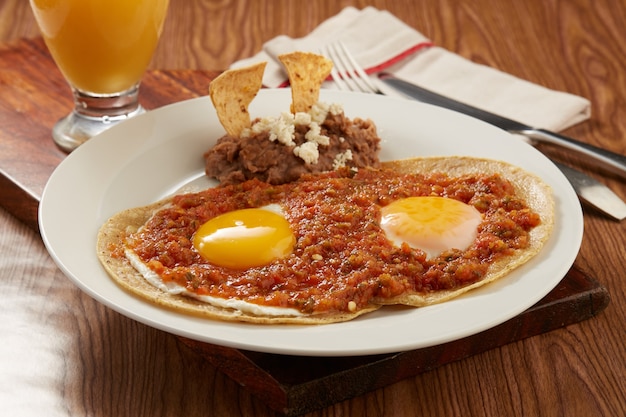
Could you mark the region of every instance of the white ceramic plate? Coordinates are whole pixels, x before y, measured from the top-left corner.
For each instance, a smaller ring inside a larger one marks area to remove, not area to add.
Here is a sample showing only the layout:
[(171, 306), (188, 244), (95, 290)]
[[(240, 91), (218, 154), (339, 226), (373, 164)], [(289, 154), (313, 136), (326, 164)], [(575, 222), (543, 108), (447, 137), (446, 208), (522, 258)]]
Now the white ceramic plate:
[[(120, 210), (153, 202), (188, 185), (208, 184), (203, 177), (203, 153), (224, 133), (209, 99), (205, 97), (175, 104), (152, 111), (114, 127), (89, 141), (67, 157), (53, 173), (44, 191), (39, 212), (40, 228), (46, 247), (57, 264), (73, 282), (95, 299), (124, 315), (159, 329), (196, 340), (249, 350), (284, 354), (322, 356), (364, 355), (402, 351), (435, 345), (472, 335), (508, 320), (533, 305), (554, 288), (572, 265), (580, 247), (583, 229), (582, 213), (578, 199), (567, 180), (549, 160), (525, 142), (497, 128), (466, 116), (433, 106), (397, 98), (323, 90), (320, 100), (330, 103), (341, 103), (348, 117), (370, 118), (377, 124), (382, 141), (381, 160), (432, 155), (462, 155), (491, 158), (510, 162), (538, 175), (553, 187), (556, 200), (556, 222), (554, 233), (540, 254), (505, 278), (446, 303), (417, 309), (403, 308), (385, 308), (349, 322), (318, 326), (256, 325), (214, 321), (172, 312), (143, 301), (122, 290), (109, 278), (98, 261), (95, 250), (97, 231), (107, 218)], [(262, 90), (249, 109), (253, 116), (276, 116), (290, 107), (290, 90)]]

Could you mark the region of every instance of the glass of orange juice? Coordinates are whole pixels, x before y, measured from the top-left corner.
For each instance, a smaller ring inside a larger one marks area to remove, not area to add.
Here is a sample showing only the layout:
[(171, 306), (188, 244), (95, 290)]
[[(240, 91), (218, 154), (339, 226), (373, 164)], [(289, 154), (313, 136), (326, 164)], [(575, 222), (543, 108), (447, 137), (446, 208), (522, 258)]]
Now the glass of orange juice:
[(169, 0), (30, 0), (32, 9), (46, 44), (54, 60), (69, 84), (73, 93), (75, 106), (71, 114), (59, 121), (53, 128), (52, 135), (56, 144), (64, 150), (70, 152), (90, 138), (117, 123), (145, 111), (138, 101), (139, 84), (156, 48), (166, 14)]

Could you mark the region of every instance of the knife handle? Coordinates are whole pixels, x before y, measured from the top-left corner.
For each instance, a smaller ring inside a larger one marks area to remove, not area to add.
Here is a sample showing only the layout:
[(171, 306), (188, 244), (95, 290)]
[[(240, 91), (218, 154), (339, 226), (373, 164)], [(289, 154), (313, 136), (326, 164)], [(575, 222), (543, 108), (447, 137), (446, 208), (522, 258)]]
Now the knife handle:
[(517, 133), (538, 141), (560, 146), (577, 152), (601, 163), (605, 168), (614, 173), (626, 179), (626, 156), (622, 155), (585, 143), (576, 140), (566, 136), (542, 129), (524, 129), (522, 130), (509, 131), (512, 133)]

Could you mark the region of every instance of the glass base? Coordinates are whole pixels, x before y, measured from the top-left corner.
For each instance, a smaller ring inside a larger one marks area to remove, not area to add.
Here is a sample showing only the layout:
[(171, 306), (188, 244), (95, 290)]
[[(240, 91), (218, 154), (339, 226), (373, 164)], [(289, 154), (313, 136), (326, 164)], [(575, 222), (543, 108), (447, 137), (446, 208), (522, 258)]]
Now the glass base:
[(92, 137), (121, 122), (137, 115), (145, 112), (144, 108), (138, 103), (138, 85), (128, 90), (118, 94), (102, 95), (73, 90), (75, 107), (71, 114), (57, 122), (52, 131), (52, 136), (56, 145), (66, 152), (71, 152)]

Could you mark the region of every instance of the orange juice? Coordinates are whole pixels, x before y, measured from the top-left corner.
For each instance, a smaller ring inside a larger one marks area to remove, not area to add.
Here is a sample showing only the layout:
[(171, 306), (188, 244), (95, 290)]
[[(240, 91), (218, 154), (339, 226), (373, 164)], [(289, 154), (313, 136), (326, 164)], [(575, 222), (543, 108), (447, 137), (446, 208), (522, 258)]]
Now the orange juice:
[(151, 59), (161, 31), (169, 0), (31, 0), (31, 5), (42, 34), (51, 54), (61, 71), (72, 86), (82, 91), (100, 94), (111, 94), (127, 90), (139, 82)]

